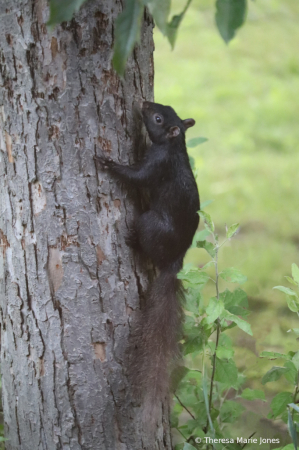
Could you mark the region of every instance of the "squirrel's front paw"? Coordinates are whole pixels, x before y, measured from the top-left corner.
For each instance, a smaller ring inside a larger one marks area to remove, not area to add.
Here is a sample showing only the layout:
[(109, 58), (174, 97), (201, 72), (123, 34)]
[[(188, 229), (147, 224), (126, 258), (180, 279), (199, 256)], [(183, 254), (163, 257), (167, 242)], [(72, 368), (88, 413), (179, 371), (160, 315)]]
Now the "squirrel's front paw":
[(112, 168), (115, 163), (114, 162), (110, 157), (99, 156), (95, 156), (94, 158), (100, 165), (102, 169), (107, 170)]

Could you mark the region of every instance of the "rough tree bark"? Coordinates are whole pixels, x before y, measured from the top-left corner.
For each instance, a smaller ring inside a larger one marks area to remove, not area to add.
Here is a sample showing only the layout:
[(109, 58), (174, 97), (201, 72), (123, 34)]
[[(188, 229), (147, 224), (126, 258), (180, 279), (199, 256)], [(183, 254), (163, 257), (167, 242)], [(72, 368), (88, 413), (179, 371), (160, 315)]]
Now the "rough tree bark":
[(152, 20), (145, 14), (143, 22), (141, 43), (130, 58), (124, 83), (117, 77), (111, 65), (113, 38), (113, 22), (122, 7), (122, 0), (88, 1), (71, 22), (63, 24), (51, 32), (47, 30), (48, 6), (45, 0), (0, 0), (0, 220), (1, 358), (4, 418), (8, 450), (75, 449), (112, 450), (171, 449), (167, 407), (161, 408), (160, 424), (154, 434), (142, 429), (140, 409), (128, 395), (128, 383), (124, 369), (125, 351), (133, 317), (147, 286), (147, 270), (125, 245), (124, 238), (133, 213), (132, 203), (127, 194), (103, 173), (98, 174), (93, 157), (101, 149), (122, 162), (133, 161), (139, 124), (133, 113), (133, 105), (153, 98), (153, 59)]

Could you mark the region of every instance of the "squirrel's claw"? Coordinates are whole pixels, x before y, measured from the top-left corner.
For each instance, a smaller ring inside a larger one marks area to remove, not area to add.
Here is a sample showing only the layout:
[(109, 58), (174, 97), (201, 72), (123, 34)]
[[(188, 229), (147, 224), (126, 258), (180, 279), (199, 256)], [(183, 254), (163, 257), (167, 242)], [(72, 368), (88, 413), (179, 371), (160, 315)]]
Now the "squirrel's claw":
[(110, 157), (99, 156), (95, 156), (94, 159), (98, 162), (102, 169), (107, 170), (113, 166), (114, 162)]

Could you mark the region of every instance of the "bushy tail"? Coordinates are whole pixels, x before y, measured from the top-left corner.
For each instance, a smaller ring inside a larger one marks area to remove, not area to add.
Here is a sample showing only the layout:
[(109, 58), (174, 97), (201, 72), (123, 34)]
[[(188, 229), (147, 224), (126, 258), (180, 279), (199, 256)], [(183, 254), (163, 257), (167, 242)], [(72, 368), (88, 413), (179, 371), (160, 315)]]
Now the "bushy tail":
[(175, 360), (179, 358), (178, 340), (180, 336), (182, 320), (182, 307), (180, 301), (180, 293), (182, 292), (181, 283), (176, 277), (176, 273), (161, 272), (152, 285), (148, 296), (145, 308), (141, 312), (141, 316), (134, 334), (134, 348), (133, 361), (131, 364), (131, 376), (134, 388), (145, 400), (147, 410), (153, 410), (155, 406), (167, 396), (169, 389), (170, 372)]

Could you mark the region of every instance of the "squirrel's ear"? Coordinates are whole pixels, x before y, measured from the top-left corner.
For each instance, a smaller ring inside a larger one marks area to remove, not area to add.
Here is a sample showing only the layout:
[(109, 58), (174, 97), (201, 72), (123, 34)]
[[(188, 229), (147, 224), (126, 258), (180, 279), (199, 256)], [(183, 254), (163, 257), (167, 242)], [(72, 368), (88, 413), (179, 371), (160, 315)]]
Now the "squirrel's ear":
[(170, 138), (178, 136), (180, 133), (180, 128), (178, 126), (174, 126), (170, 128), (168, 132), (167, 137)]
[(191, 118), (189, 119), (187, 119), (183, 120), (183, 123), (185, 127), (185, 129), (187, 129), (194, 126), (195, 124), (195, 120)]

